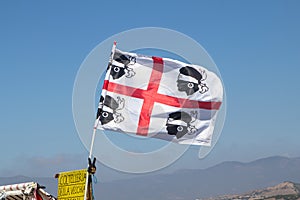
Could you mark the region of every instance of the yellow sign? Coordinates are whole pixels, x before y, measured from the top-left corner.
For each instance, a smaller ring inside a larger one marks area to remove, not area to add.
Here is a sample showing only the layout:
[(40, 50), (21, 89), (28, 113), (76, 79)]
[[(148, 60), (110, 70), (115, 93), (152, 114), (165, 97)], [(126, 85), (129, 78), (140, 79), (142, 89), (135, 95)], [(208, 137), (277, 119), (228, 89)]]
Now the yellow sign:
[(87, 175), (87, 171), (88, 170), (84, 169), (82, 170), (78, 170), (66, 172), (63, 172), (59, 173), (58, 182), (58, 200), (84, 200), (85, 188), (86, 181)]

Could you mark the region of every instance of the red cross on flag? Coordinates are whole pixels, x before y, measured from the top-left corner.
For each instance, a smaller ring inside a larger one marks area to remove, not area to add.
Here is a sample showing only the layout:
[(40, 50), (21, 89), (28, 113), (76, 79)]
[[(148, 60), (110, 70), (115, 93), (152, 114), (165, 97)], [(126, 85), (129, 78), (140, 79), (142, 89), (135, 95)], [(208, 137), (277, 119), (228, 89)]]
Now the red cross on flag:
[(95, 128), (115, 131), (162, 139), (182, 144), (204, 145), (209, 146), (211, 142), (218, 110), (219, 110), (222, 102), (223, 94), (222, 82), (216, 74), (200, 66), (185, 63), (175, 60), (167, 58), (153, 57), (125, 52), (115, 49), (111, 61), (108, 66), (98, 107), (96, 124)]

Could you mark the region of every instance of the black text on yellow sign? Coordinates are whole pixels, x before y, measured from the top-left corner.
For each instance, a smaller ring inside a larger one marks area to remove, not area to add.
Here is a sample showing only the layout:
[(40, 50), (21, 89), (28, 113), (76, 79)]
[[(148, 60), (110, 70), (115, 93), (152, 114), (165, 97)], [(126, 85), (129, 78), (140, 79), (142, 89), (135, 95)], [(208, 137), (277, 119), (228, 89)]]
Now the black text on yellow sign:
[(82, 200), (84, 199), (85, 187), (87, 173), (87, 169), (82, 169), (84, 170), (78, 170), (66, 172), (63, 172), (59, 174), (58, 183), (58, 200)]

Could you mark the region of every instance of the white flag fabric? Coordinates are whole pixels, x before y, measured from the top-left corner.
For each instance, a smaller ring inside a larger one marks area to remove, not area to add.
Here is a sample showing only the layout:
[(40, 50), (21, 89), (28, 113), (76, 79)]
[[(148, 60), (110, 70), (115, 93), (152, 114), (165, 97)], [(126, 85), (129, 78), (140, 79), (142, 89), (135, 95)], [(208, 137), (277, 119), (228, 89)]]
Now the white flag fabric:
[(189, 144), (210, 146), (218, 110), (220, 109), (223, 97), (223, 90), (222, 83), (218, 76), (214, 73), (201, 66), (183, 63), (174, 59), (154, 57), (125, 52), (116, 49), (112, 54), (113, 58), (107, 69), (97, 113), (96, 128), (104, 130), (110, 130), (150, 137), (162, 139), (182, 144)]

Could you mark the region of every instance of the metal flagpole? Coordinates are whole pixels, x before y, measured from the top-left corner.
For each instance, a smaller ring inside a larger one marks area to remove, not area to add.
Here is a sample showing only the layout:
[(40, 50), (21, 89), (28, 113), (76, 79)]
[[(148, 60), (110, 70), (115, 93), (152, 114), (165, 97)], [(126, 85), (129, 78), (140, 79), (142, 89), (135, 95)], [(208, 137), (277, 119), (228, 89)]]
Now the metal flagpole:
[[(91, 160), (93, 148), (95, 137), (96, 132), (99, 121), (99, 119), (100, 118), (96, 119), (95, 128), (94, 126), (93, 132), (91, 144), (89, 153), (89, 157)], [(109, 61), (109, 65), (112, 64), (113, 58), (115, 53), (116, 45), (116, 41), (114, 41), (112, 48), (110, 57)], [(107, 74), (109, 74), (108, 71)]]
[[(96, 133), (97, 127), (99, 123), (99, 119), (100, 117), (96, 119), (95, 126), (94, 125), (93, 131), (91, 143), (90, 147), (89, 156), (88, 158), (91, 160), (92, 156), (93, 147)], [(114, 55), (116, 48), (116, 41), (114, 41), (112, 48), (112, 49), (109, 61), (109, 65), (111, 65), (113, 60)], [(86, 200), (87, 196), (88, 184), (88, 178), (89, 172), (87, 171), (86, 181), (85, 188), (84, 200)]]

